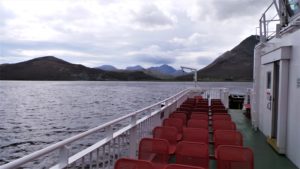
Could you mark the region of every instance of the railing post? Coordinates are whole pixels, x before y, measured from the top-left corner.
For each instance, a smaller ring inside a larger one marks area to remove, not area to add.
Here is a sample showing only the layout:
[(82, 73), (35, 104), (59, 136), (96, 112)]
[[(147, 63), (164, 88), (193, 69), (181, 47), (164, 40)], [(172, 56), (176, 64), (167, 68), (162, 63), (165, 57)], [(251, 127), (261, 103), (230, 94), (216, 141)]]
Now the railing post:
[(229, 90), (228, 89), (224, 89), (224, 103), (223, 103), (226, 109), (230, 108), (229, 107)]
[(107, 140), (111, 140), (113, 137), (113, 129), (112, 125), (107, 126), (107, 130), (106, 128), (107, 132), (106, 130), (106, 136)]
[(61, 169), (66, 167), (68, 164), (69, 150), (67, 146), (65, 145), (63, 146), (59, 149), (59, 163), (58, 167)]
[(130, 129), (129, 144), (130, 144), (129, 149), (130, 147), (129, 152), (129, 156), (132, 158), (136, 158), (137, 146), (137, 128), (136, 124), (137, 120), (136, 115), (133, 115), (131, 118), (131, 125), (134, 126)]

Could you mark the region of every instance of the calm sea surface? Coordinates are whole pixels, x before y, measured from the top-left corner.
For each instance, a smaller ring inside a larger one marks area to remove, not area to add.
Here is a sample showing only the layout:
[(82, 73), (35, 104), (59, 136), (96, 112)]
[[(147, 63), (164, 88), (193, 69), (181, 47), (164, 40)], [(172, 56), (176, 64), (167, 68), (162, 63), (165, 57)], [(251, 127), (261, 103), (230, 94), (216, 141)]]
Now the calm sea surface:
[[(78, 81), (57, 82), (51, 81), (0, 81), (0, 165), (8, 162), (59, 141), (116, 118), (167, 98), (188, 87), (192, 87), (194, 83), (184, 82), (100, 82)], [(252, 83), (230, 82), (213, 82), (201, 82), (198, 86), (209, 87), (228, 87), (232, 89), (238, 89), (245, 90), (253, 85)]]

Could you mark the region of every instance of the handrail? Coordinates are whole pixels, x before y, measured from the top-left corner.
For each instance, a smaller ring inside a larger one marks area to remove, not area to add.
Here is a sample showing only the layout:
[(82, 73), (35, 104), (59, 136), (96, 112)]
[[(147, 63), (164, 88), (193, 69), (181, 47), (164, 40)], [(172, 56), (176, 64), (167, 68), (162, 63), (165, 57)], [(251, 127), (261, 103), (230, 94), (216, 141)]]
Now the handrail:
[[(271, 31), (270, 28), (270, 23), (276, 22), (280, 22), (279, 9), (278, 5), (276, 0), (273, 0), (272, 2), (266, 9), (262, 14), (262, 15), (259, 20), (259, 28), (260, 42), (265, 42), (269, 40), (275, 36), (277, 32), (275, 31)], [(272, 6), (275, 6), (276, 12), (275, 16), (273, 16), (269, 18), (267, 18), (267, 14), (271, 13), (269, 12)], [(276, 19), (276, 17), (279, 17), (279, 19)], [(276, 25), (275, 28), (277, 28)], [(280, 1), (279, 2), (280, 4)]]
[(191, 89), (185, 89), (174, 95), (162, 101), (156, 103), (147, 107), (143, 108), (132, 113), (128, 114), (116, 119), (96, 127), (66, 139), (49, 146), (40, 150), (34, 152), (18, 159), (8, 163), (1, 166), (0, 165), (0, 169), (10, 169), (18, 167), (35, 159), (45, 155), (59, 149), (60, 148), (78, 140), (82, 138), (90, 135), (100, 130), (130, 117), (138, 114), (148, 109), (158, 106), (171, 100), (181, 95), (184, 95), (191, 91), (189, 90)]

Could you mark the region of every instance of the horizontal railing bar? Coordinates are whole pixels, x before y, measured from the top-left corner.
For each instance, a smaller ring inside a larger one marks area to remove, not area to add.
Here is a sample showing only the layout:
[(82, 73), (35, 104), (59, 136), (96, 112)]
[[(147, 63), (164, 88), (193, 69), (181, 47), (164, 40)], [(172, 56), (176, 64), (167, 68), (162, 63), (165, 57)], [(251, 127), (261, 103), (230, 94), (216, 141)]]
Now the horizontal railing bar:
[[(100, 141), (89, 147), (84, 150), (81, 151), (74, 155), (69, 158), (68, 164), (72, 164), (74, 162), (78, 160), (84, 156), (90, 153), (96, 149), (102, 146), (111, 140), (109, 139), (108, 141), (107, 138), (105, 138)], [(174, 101), (170, 103), (169, 104), (164, 106), (161, 110), (158, 110), (151, 112), (151, 115), (147, 115), (138, 120), (137, 121), (135, 125), (130, 124), (117, 131), (113, 133), (113, 135), (112, 139), (117, 137), (124, 133), (125, 132), (129, 130), (133, 127), (143, 122), (149, 118), (153, 116), (167, 108), (167, 107), (171, 105), (176, 101)]]
[(37, 158), (39, 158), (60, 148), (63, 146), (71, 143), (98, 131), (106, 127), (111, 125), (128, 118), (139, 113), (168, 101), (169, 100), (182, 94), (187, 94), (190, 89), (186, 89), (164, 100), (147, 107), (121, 117), (101, 125), (97, 127), (91, 129), (79, 134), (66, 139), (61, 141), (42, 149), (25, 156), (4, 165), (0, 166), (0, 169), (9, 169), (18, 167)]
[[(274, 3), (274, 0), (263, 13), (263, 16), (266, 12), (267, 14), (267, 11), (271, 8)], [(262, 15), (261, 20), (263, 17)]]

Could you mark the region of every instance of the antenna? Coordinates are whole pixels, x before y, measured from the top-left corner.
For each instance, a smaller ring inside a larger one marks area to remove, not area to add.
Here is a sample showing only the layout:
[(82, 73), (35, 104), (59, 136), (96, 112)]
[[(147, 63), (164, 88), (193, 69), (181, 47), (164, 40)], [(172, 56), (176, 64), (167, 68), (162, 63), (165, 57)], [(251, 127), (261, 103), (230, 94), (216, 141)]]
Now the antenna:
[(189, 67), (181, 66), (182, 71), (187, 70), (194, 72), (194, 77), (195, 87), (197, 87), (197, 69)]

